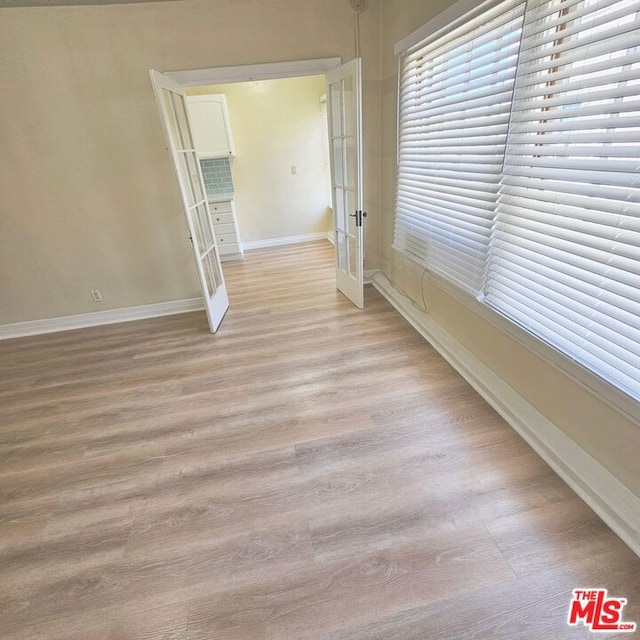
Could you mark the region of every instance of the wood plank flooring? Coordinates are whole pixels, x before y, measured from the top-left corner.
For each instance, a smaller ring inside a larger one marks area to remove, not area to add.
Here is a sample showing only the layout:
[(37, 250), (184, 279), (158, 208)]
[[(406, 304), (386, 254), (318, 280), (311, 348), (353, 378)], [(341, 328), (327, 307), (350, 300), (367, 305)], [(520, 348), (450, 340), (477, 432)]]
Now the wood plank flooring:
[(569, 628), (565, 622), (572, 588), (601, 586), (629, 600), (624, 619), (640, 622), (640, 562), (461, 378), (375, 291), (367, 287), (365, 312), (356, 309), (335, 291), (330, 244), (322, 242), (249, 252), (244, 262), (225, 264), (231, 307), (217, 336), (208, 334), (203, 312), (2, 342), (0, 349), (0, 635), (3, 640), (357, 640), (563, 639), (595, 637), (583, 628)]

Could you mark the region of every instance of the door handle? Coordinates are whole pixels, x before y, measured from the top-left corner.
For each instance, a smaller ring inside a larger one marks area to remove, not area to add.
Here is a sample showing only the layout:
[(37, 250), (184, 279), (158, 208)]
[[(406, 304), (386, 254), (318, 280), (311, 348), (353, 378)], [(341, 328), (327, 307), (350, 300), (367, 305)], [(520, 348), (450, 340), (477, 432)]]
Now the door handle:
[(362, 219), (367, 217), (367, 212), (365, 211), (360, 210), (356, 210), (354, 214), (349, 214), (350, 217), (355, 217), (356, 219), (356, 226), (361, 228), (362, 224)]

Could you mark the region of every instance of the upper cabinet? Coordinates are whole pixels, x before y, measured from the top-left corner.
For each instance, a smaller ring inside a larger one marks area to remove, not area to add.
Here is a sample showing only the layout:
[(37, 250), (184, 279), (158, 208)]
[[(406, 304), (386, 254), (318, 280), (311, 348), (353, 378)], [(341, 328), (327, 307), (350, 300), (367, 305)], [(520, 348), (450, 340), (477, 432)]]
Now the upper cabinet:
[(221, 94), (201, 95), (187, 96), (187, 103), (195, 147), (199, 157), (206, 158), (228, 157), (235, 155), (235, 150), (230, 125), (225, 95)]

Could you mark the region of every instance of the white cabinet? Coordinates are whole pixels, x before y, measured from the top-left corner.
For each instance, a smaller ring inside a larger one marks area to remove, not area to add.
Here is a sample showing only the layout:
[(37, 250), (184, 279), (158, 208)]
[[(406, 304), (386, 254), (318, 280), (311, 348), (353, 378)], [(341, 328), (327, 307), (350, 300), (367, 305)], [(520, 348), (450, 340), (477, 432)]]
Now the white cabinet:
[(219, 255), (222, 262), (233, 260), (242, 259), (244, 255), (240, 238), (233, 200), (226, 200), (224, 201), (209, 201), (209, 207), (210, 213), (216, 239)]
[(187, 96), (187, 103), (194, 141), (195, 148), (200, 158), (209, 158), (226, 157), (235, 155), (225, 94), (216, 94), (214, 95), (203, 95)]

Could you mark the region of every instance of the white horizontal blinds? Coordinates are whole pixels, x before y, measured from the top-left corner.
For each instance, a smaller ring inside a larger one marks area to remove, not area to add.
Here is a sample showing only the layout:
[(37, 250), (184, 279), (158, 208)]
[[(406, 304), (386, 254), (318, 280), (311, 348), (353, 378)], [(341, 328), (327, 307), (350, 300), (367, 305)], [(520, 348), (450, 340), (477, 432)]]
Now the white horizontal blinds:
[(524, 2), (520, 0), (483, 3), (480, 8), (402, 54), (400, 64), (398, 177), (394, 248), (474, 293), (481, 290), (489, 239), (503, 160), (524, 12)]
[(640, 397), (640, 0), (541, 0), (530, 2), (527, 12), (504, 171), (490, 251), (485, 298), (497, 310), (634, 397)]

